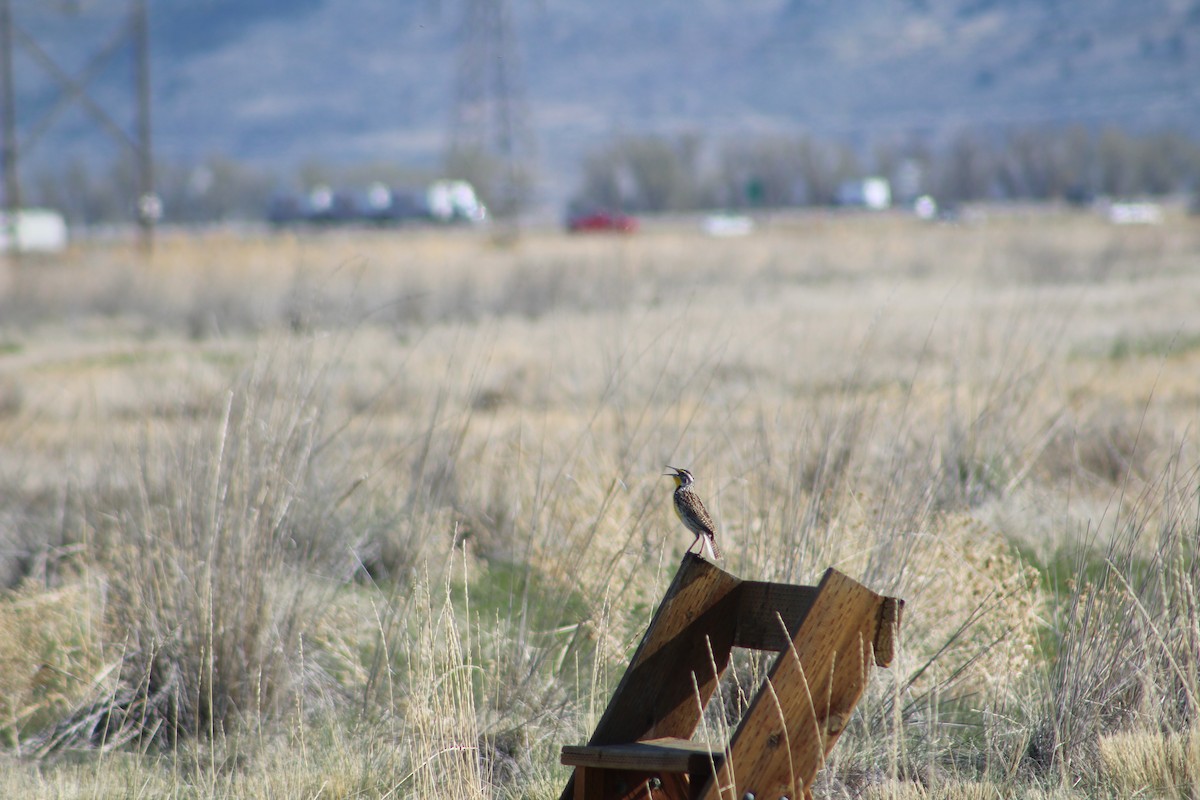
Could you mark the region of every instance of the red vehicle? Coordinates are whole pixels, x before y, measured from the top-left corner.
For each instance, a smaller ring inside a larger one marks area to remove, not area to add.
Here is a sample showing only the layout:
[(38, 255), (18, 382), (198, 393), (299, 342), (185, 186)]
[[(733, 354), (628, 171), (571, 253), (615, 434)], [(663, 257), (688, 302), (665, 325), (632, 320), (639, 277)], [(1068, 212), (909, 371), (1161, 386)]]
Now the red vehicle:
[(575, 215), (568, 219), (567, 228), (569, 232), (587, 232), (600, 231), (624, 233), (632, 233), (636, 231), (639, 225), (635, 218), (621, 213), (601, 210)]

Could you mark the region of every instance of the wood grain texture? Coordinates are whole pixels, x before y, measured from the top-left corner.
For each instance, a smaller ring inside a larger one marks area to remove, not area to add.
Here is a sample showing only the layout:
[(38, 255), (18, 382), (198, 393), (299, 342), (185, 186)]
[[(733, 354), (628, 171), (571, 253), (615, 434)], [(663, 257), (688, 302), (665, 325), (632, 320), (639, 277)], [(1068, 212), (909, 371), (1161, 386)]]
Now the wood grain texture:
[[(699, 720), (702, 705), (706, 704), (716, 687), (717, 679), (728, 663), (733, 637), (737, 589), (740, 581), (696, 555), (688, 553), (588, 744), (620, 743), (669, 736), (690, 738)], [(699, 706), (691, 677), (694, 672), (700, 690)]]
[[(702, 708), (710, 699), (729, 660), (737, 614), (737, 589), (741, 581), (694, 554), (687, 554), (588, 743), (592, 745), (621, 744), (663, 737), (690, 738), (699, 722)], [(563, 792), (562, 800), (573, 797), (574, 775)]]
[(588, 800), (601, 797), (610, 800), (692, 800), (693, 796), (689, 776), (675, 773), (658, 774), (647, 772), (580, 767), (577, 770), (578, 780), (575, 785), (573, 800)]
[(724, 753), (721, 749), (714, 750), (702, 744), (675, 737), (667, 737), (645, 741), (614, 745), (588, 746), (566, 746), (562, 748), (561, 761), (565, 765), (662, 772), (685, 773), (710, 770), (714, 763), (718, 764), (724, 759)]
[[(903, 601), (878, 595), (835, 569), (828, 569), (817, 587), (739, 580), (696, 555), (687, 554), (587, 745), (563, 747), (562, 763), (576, 767), (561, 800), (624, 800), (636, 797), (681, 800), (744, 798), (748, 792), (759, 798), (811, 798), (809, 787), (849, 720), (874, 665), (887, 666), (894, 656)], [(735, 646), (780, 652), (779, 656), (724, 751), (714, 751), (689, 741)]]
[(888, 668), (894, 658), (904, 604), (902, 599), (891, 597), (884, 597), (881, 605), (879, 623), (874, 642), (875, 663), (878, 667)]
[(816, 587), (756, 581), (742, 581), (739, 588), (738, 615), (733, 646), (757, 650), (780, 652), (787, 648), (812, 604), (816, 594)]
[(701, 797), (718, 800), (721, 786), (734, 787), (731, 795), (727, 787), (724, 797), (744, 797), (748, 791), (758, 798), (803, 797), (849, 719), (851, 713), (863, 691), (874, 659), (873, 648), (883, 598), (832, 568), (821, 581), (814, 602), (788, 650), (782, 653), (731, 739), (729, 758)]

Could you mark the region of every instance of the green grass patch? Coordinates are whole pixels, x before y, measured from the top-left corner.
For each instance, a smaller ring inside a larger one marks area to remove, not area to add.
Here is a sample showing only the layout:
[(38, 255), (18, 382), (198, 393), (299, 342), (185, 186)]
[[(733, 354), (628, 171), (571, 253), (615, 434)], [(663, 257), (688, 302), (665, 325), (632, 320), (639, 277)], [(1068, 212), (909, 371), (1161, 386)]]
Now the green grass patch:
[[(478, 573), (469, 584), (469, 602), (472, 613), (483, 619), (494, 619), (523, 622), (534, 630), (545, 631), (587, 618), (592, 612), (585, 598), (576, 590), (559, 585), (547, 579), (532, 564), (517, 564), (505, 562), (491, 562)], [(460, 586), (452, 592), (457, 604), (465, 604), (468, 594), (468, 587)]]
[(1200, 349), (1200, 333), (1188, 333), (1188, 334), (1132, 336), (1120, 335), (1113, 340), (1108, 349), (1107, 358), (1113, 361), (1124, 361), (1143, 358), (1161, 358), (1180, 355)]

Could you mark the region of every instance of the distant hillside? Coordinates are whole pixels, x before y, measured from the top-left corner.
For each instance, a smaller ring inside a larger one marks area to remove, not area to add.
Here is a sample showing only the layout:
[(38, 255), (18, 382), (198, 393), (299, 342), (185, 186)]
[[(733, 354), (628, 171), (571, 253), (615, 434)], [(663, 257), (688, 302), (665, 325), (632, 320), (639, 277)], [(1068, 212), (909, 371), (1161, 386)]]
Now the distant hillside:
[[(583, 2), (579, 0), (511, 1), (520, 45), (520, 67), (547, 192), (562, 192), (585, 152), (615, 134), (692, 131), (714, 138), (799, 130), (861, 142), (912, 135), (940, 137), (964, 127), (1051, 125), (1072, 122), (1146, 130), (1167, 127), (1200, 131), (1200, 1), (1056, 0), (703, 0)], [(442, 153), (451, 116), (462, 0), (157, 0), (152, 3), (156, 142), (161, 159), (188, 160), (218, 153), (278, 168), (309, 160), (435, 163)], [(59, 2), (14, 0), (14, 17), (75, 73), (101, 47), (126, 10), (123, 0)], [(30, 153), (30, 160), (60, 159), (62, 151), (101, 154), (112, 147), (75, 109), (57, 120), (52, 133)], [(25, 49), (15, 52), (22, 121), (52, 108), (53, 94), (43, 72)], [(104, 106), (119, 120), (133, 119), (125, 57), (103, 68), (94, 84)], [(75, 16), (47, 9), (79, 7)]]

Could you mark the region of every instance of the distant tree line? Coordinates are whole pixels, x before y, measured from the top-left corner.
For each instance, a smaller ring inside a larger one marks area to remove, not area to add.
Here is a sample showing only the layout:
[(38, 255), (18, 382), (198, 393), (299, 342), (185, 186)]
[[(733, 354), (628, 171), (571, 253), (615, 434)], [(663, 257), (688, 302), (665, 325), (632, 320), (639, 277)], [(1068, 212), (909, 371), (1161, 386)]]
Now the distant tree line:
[[(695, 134), (620, 136), (584, 156), (579, 185), (571, 201), (575, 207), (654, 212), (723, 208), (744, 209), (836, 204), (843, 183), (873, 175), (890, 179), (894, 198), (902, 203), (927, 193), (944, 206), (974, 200), (1061, 200), (1084, 203), (1098, 196), (1128, 197), (1200, 192), (1200, 139), (1173, 132), (1142, 134), (1077, 127), (1061, 129), (1023, 129), (1000, 134), (967, 130), (936, 146), (923, 140), (878, 143), (866, 148), (806, 135), (753, 137), (710, 142)], [(386, 163), (337, 166), (318, 162), (307, 163), (285, 177), (218, 155), (190, 165), (158, 164), (156, 184), (170, 223), (263, 220), (273, 194), (285, 188), (311, 188), (322, 183), (337, 186), (366, 186), (376, 181), (397, 187), (422, 185), (439, 174)], [(58, 209), (74, 225), (96, 225), (134, 220), (136, 174), (131, 162), (120, 160), (101, 170), (77, 160), (35, 173), (25, 186), (25, 203)], [(472, 162), (452, 168), (474, 183), (487, 202), (496, 165)]]
[[(422, 186), (436, 174), (426, 170), (415, 170), (389, 163), (342, 165), (313, 161), (283, 175), (217, 155), (192, 164), (156, 163), (156, 188), (165, 210), (164, 222), (178, 224), (264, 220), (273, 197), (284, 190), (307, 189), (320, 185), (365, 187), (377, 181), (394, 186)], [(136, 172), (132, 161), (120, 158), (108, 166), (97, 168), (79, 160), (68, 161), (63, 167), (38, 169), (26, 183), (23, 197), (26, 204), (57, 209), (71, 224), (92, 226), (128, 222), (135, 218)]]
[(751, 138), (708, 146), (696, 135), (623, 137), (608, 143), (585, 156), (581, 185), (573, 204), (638, 212), (676, 211), (715, 208), (739, 209), (835, 204), (841, 184), (872, 175), (890, 179), (894, 196), (902, 202), (927, 193), (944, 205), (977, 200), (1060, 200), (1083, 203), (1099, 196), (1159, 196), (1200, 190), (1200, 141), (1173, 132), (1138, 135), (1111, 129), (1097, 132), (1077, 127), (1062, 129), (1026, 129), (1000, 134), (964, 130), (939, 147), (921, 141), (877, 144), (866, 153), (846, 143), (825, 141), (806, 135)]
[[(273, 176), (224, 157), (212, 157), (196, 165), (156, 164), (156, 188), (167, 212), (166, 221), (186, 223), (262, 218), (276, 182)], [(26, 204), (57, 209), (72, 225), (99, 225), (129, 221), (135, 218), (136, 170), (129, 159), (117, 159), (110, 166), (98, 168), (76, 159), (57, 169), (46, 168), (36, 171), (26, 186), (23, 196)]]

